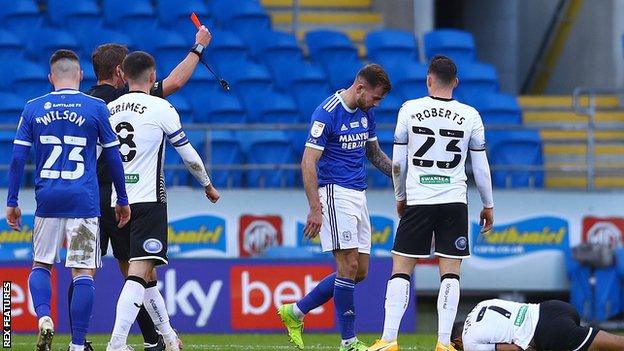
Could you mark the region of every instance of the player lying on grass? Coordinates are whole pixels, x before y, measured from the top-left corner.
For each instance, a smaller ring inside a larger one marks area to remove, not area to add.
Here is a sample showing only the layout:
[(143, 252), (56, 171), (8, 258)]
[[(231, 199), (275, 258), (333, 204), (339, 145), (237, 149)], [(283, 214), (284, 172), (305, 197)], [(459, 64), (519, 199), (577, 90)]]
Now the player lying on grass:
[(533, 351), (551, 350), (566, 351), (607, 351), (624, 350), (624, 337), (618, 336), (590, 327), (581, 327), (579, 315), (572, 305), (563, 301), (551, 300), (536, 304), (519, 303), (497, 299), (482, 301), (469, 313), (464, 322), (456, 322), (453, 328), (451, 339), (455, 349), (462, 351), (493, 351), (497, 350), (506, 351), (528, 350)]

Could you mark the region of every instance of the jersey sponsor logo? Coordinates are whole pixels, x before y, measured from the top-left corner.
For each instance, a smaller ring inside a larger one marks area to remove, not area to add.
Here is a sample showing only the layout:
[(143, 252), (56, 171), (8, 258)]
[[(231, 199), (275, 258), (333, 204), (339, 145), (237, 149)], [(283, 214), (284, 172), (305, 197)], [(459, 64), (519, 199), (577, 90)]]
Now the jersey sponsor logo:
[(163, 245), (161, 241), (157, 239), (151, 238), (146, 240), (145, 240), (143, 244), (143, 249), (148, 253), (154, 253), (152, 254), (158, 253), (163, 250)]
[(519, 327), (524, 323), (528, 309), (528, 306), (526, 305), (522, 305), (520, 308), (515, 320), (514, 323), (515, 326)]
[(188, 257), (192, 258), (207, 257), (225, 257), (227, 250), (227, 245), (226, 224), (225, 219), (216, 216), (208, 215), (199, 215), (177, 219), (170, 222), (168, 228), (168, 257)]
[(311, 129), (310, 133), (312, 137), (317, 138), (321, 136), (325, 127), (325, 123), (318, 121), (314, 121)]
[(362, 117), (361, 120), (361, 124), (363, 127), (364, 128), (368, 128), (368, 121), (366, 117)]
[(140, 180), (139, 174), (125, 174), (125, 183), (128, 184), (135, 184), (139, 182), (139, 178)]
[[(283, 328), (282, 323), (275, 311), (282, 304), (296, 302), (312, 290), (324, 277), (333, 272), (332, 266), (328, 264), (290, 265), (283, 264), (255, 265), (234, 265), (231, 269), (231, 321), (233, 330), (277, 330)], [(334, 308), (333, 304), (325, 304), (309, 312), (306, 318), (306, 330), (314, 330), (334, 328), (335, 323)]]
[(360, 123), (357, 121), (352, 121), (354, 122), (350, 122), (350, 127), (352, 128), (356, 128), (360, 126)]
[(279, 246), (283, 244), (282, 221), (282, 217), (275, 215), (262, 216), (246, 215), (240, 216), (239, 227), (239, 251), (241, 257), (248, 257), (257, 256), (261, 254), (269, 248), (275, 246)]
[(369, 132), (361, 132), (363, 133), (350, 134), (340, 135), (339, 140), (342, 149), (350, 150), (364, 147), (365, 146), (369, 136)]
[(468, 244), (467, 238), (463, 237), (459, 237), (455, 242), (455, 245), (457, 249), (462, 251), (466, 249)]
[(43, 106), (45, 110), (49, 110), (52, 106), (51, 102), (47, 101), (48, 102), (45, 102)]
[(595, 244), (601, 244), (606, 245), (613, 249), (616, 248), (621, 247), (624, 241), (624, 218), (616, 217), (584, 217), (582, 228), (583, 226), (582, 238), (583, 242), (587, 242)]
[(472, 253), (477, 256), (487, 258), (503, 258), (521, 255), (544, 250), (558, 250), (563, 251), (568, 249), (569, 227), (568, 221), (563, 218), (551, 216), (543, 216), (539, 217), (532, 217), (523, 220), (505, 224), (495, 225), (489, 233), (481, 233), (479, 224), (475, 222), (472, 223), (471, 230), (471, 241), (473, 244)]
[(451, 180), (452, 179), (448, 176), (438, 175), (421, 175), (420, 178), (420, 183), (423, 184), (450, 184)]

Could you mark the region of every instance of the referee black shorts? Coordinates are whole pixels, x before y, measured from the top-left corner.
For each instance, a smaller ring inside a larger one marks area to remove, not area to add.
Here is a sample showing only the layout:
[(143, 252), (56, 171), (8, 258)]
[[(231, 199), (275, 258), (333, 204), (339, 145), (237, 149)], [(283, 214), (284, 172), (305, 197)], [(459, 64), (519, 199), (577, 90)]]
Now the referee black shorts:
[(129, 235), (122, 235), (117, 227), (117, 222), (115, 218), (114, 208), (111, 207), (112, 185), (111, 183), (99, 183), (100, 197), (100, 210), (101, 214), (99, 223), (100, 227), (100, 239), (102, 256), (105, 256), (107, 252), (109, 240), (111, 244), (113, 255), (118, 261), (128, 261), (130, 257), (130, 239)]
[(554, 300), (549, 300), (539, 304), (539, 317), (534, 336), (534, 340), (538, 350), (568, 350), (587, 351), (600, 329), (580, 326), (580, 315), (571, 304), (562, 301)]
[(401, 256), (416, 258), (428, 258), (431, 254), (432, 241), (435, 236), (435, 255), (440, 257), (462, 259), (470, 256), (468, 237), (468, 214), (467, 205), (463, 203), (447, 203), (445, 204), (421, 205), (407, 206), (404, 214), (401, 218), (398, 226), (392, 253)]

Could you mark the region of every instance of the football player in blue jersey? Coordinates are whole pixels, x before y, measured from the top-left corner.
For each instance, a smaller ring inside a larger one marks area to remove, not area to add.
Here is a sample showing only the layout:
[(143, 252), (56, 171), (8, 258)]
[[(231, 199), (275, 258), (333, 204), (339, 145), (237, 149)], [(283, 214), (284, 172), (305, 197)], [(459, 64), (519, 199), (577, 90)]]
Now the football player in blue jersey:
[(82, 75), (78, 57), (74, 52), (67, 50), (58, 50), (51, 56), (49, 80), (53, 84), (55, 91), (29, 101), (26, 105), (20, 118), (10, 165), (6, 219), (11, 229), (20, 230), (21, 222), (21, 211), (18, 205), (18, 192), (26, 161), (31, 147), (35, 149), (35, 189), (36, 207), (33, 237), (33, 268), (29, 277), (29, 287), (38, 320), (39, 335), (36, 347), (36, 351), (51, 351), (54, 325), (50, 315), (51, 285), (51, 271), (54, 261), (59, 262), (59, 254), (63, 241), (67, 241), (66, 266), (72, 269), (74, 288), (70, 314), (72, 325), (71, 351), (83, 351), (93, 304), (94, 289), (93, 271), (101, 265), (98, 230), (99, 204), (99, 193), (96, 173), (97, 145), (99, 141), (109, 165), (115, 188), (119, 195), (115, 210), (120, 228), (130, 220), (130, 210), (126, 192), (123, 167), (119, 151), (119, 142), (109, 122), (109, 112), (105, 103), (100, 99), (89, 96), (78, 91)]
[(287, 329), (292, 342), (301, 350), (304, 346), (302, 338), (303, 318), (308, 312), (334, 298), (338, 324), (342, 339), (340, 351), (366, 350), (367, 346), (357, 339), (354, 326), (356, 316), (353, 296), (355, 284), (367, 276), (371, 243), (371, 228), (365, 193), (367, 187), (366, 166), (367, 159), (387, 176), (391, 178), (391, 161), (381, 149), (377, 140), (373, 110), (391, 89), (389, 78), (381, 66), (371, 63), (359, 71), (354, 82), (348, 89), (339, 91), (329, 97), (319, 105), (312, 115), (311, 126), (301, 164), (305, 190), (310, 208), (304, 232), (305, 237), (314, 238), (319, 234), (323, 251), (332, 251), (338, 271), (326, 277), (307, 295), (296, 303), (281, 306), (278, 312)]

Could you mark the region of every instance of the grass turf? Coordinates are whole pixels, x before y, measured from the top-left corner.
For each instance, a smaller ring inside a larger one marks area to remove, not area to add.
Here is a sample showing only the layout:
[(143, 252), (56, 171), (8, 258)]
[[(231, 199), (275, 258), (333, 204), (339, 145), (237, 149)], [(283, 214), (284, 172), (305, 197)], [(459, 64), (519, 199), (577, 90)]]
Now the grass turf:
[[(289, 343), (286, 334), (279, 334), (191, 334), (181, 335), (185, 350), (264, 350), (268, 351), (275, 350), (298, 350)], [(402, 350), (433, 350), (435, 346), (436, 336), (425, 334), (401, 334), (398, 341)], [(339, 335), (335, 334), (321, 334), (310, 333), (304, 334), (305, 350), (338, 350)], [(32, 351), (36, 342), (36, 335), (12, 334), (12, 350), (21, 351)], [(92, 341), (95, 351), (105, 351), (109, 335), (89, 335), (88, 339)], [(56, 335), (53, 344), (53, 351), (67, 350), (69, 339), (69, 335)], [(132, 335), (128, 341), (137, 351), (143, 351), (142, 339), (137, 335)], [(363, 334), (358, 337), (371, 345), (379, 335), (373, 334)]]

